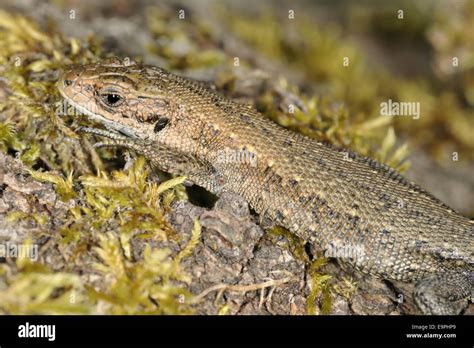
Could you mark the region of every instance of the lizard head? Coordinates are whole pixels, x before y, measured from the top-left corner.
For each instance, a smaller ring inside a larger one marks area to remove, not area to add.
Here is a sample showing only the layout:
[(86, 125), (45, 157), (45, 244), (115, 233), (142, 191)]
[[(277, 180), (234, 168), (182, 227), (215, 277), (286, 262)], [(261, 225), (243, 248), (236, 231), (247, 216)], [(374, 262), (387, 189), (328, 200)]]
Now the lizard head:
[(95, 64), (72, 67), (62, 73), (57, 84), (59, 91), (66, 101), (82, 113), (106, 128), (104, 129), (81, 127), (79, 131), (98, 135), (106, 139), (94, 145), (98, 147), (107, 146), (120, 146), (132, 149), (144, 155), (164, 170), (172, 173), (189, 175), (191, 168), (202, 176), (204, 172), (211, 173), (210, 165), (206, 161), (206, 147), (202, 144), (207, 140), (212, 141), (216, 136), (216, 132), (212, 127), (212, 122), (207, 121), (200, 109), (194, 106), (201, 104), (204, 98), (210, 98), (197, 83), (171, 74), (157, 67), (135, 64), (129, 64), (116, 58), (103, 60)]
[[(156, 133), (166, 127), (171, 117), (172, 106), (169, 101), (166, 80), (167, 73), (159, 68), (142, 66), (135, 64), (129, 64), (116, 58), (110, 58), (94, 64), (82, 66), (74, 66), (62, 73), (58, 81), (58, 89), (63, 97), (78, 110), (106, 127), (107, 131), (101, 130), (100, 135), (109, 136), (116, 139), (125, 137), (130, 140), (139, 141), (153, 140)], [(87, 132), (100, 134), (92, 128), (82, 128)]]

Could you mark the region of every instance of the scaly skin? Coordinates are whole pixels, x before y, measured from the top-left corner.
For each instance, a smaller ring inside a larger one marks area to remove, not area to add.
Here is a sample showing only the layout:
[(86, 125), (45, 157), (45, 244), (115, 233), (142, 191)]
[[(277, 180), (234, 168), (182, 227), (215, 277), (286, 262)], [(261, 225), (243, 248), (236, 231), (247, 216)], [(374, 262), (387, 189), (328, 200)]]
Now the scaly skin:
[[(98, 146), (124, 146), (142, 154), (164, 171), (185, 175), (192, 182), (218, 195), (226, 191), (237, 193), (246, 199), (255, 211), (312, 243), (362, 272), (386, 279), (417, 283), (414, 297), (422, 312), (429, 314), (457, 314), (464, 308), (473, 290), (474, 258), (474, 225), (472, 221), (456, 212), (428, 193), (385, 165), (347, 150), (318, 142), (282, 128), (249, 107), (229, 100), (191, 80), (186, 79), (152, 66), (126, 65), (118, 59), (108, 59), (93, 65), (74, 67), (61, 76), (57, 86), (64, 98), (93, 119), (102, 123), (108, 129), (83, 128), (86, 132), (102, 135), (107, 139)], [(341, 255), (341, 251), (350, 251), (350, 255)]]

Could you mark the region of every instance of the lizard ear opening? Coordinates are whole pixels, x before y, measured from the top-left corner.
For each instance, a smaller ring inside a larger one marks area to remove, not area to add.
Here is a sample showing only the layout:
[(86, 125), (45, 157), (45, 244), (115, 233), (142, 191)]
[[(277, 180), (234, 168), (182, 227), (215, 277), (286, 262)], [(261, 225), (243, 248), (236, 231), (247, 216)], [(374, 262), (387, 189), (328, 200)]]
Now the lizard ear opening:
[(159, 118), (154, 127), (154, 132), (157, 133), (163, 129), (165, 128), (169, 121), (169, 119), (164, 117), (160, 117), (162, 118)]

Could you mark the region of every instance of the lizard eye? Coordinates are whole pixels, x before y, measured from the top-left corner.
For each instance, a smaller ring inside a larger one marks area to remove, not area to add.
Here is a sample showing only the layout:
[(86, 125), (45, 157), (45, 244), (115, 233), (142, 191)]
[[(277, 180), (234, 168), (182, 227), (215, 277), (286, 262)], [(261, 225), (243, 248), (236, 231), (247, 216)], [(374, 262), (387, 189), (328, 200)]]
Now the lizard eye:
[(161, 118), (159, 118), (154, 127), (154, 132), (156, 133), (160, 131), (164, 128), (165, 128), (168, 123), (169, 120), (167, 118), (163, 117)]
[(114, 106), (112, 107), (119, 106), (123, 101), (123, 97), (118, 94), (114, 93), (105, 93), (100, 95), (102, 101), (108, 106)]

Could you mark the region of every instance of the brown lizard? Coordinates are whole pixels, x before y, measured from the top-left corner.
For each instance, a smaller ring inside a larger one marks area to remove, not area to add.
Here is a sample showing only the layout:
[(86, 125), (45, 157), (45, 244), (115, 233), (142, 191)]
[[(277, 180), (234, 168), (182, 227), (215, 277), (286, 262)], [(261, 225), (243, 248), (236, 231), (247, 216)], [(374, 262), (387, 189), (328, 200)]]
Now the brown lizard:
[(414, 298), (422, 312), (428, 314), (459, 314), (474, 294), (474, 223), (437, 199), (387, 166), (348, 150), (312, 140), (304, 136), (282, 128), (248, 106), (229, 100), (194, 81), (175, 75), (157, 67), (135, 64), (127, 65), (119, 59), (107, 59), (91, 65), (73, 67), (63, 73), (58, 82), (59, 91), (67, 101), (93, 119), (104, 125), (106, 129), (82, 128), (85, 132), (106, 137), (98, 146), (123, 146), (142, 154), (161, 169), (169, 173), (186, 175), (189, 180), (215, 194), (231, 191), (244, 197), (256, 212), (324, 250), (358, 250), (348, 256), (337, 259), (364, 273), (390, 280), (415, 283)]

